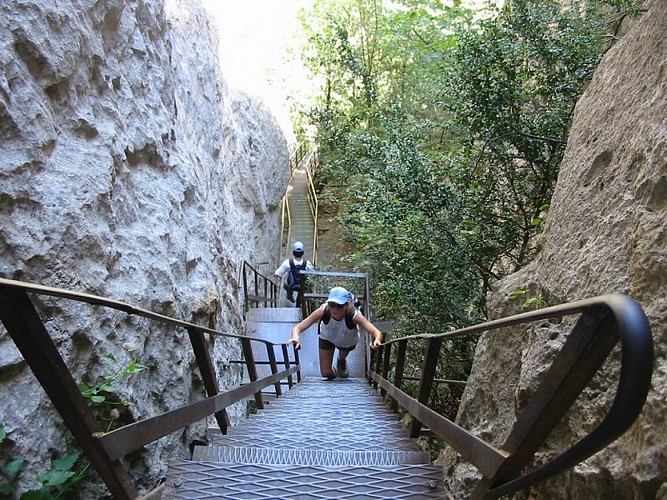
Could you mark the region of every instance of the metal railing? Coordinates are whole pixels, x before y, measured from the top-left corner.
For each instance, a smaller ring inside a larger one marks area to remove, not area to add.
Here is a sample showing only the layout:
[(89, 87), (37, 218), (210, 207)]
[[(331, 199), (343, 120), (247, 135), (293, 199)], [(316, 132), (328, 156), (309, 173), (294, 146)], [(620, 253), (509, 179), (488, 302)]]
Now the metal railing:
[[(317, 262), (319, 205), (313, 179), (314, 172), (319, 163), (319, 157), (316, 150), (313, 150), (306, 165), (306, 172), (308, 183), (308, 190), (307, 197), (314, 225), (313, 238), (313, 250), (309, 260), (316, 266)], [(279, 248), (281, 249), (281, 255), (278, 260), (281, 260), (284, 253), (290, 253), (282, 251), (290, 244), (291, 238), (291, 214), (288, 195), (284, 195), (281, 207), (281, 219)], [(307, 143), (301, 143), (290, 158), (291, 173), (293, 173), (310, 151), (310, 145)]]
[[(301, 305), (303, 318), (307, 317), (313, 311), (313, 305), (318, 306), (325, 301), (328, 294), (329, 289), (318, 291), (306, 292), (306, 282), (309, 277), (317, 277), (317, 276), (356, 281), (361, 280), (362, 284), (358, 287), (348, 287), (348, 290), (353, 291), (361, 289), (363, 294), (359, 295), (357, 292), (357, 297), (363, 304), (364, 315), (372, 322), (372, 315), (370, 281), (367, 273), (344, 272), (332, 271), (315, 271), (299, 270), (300, 282), (300, 286), (297, 297), (297, 304)], [(332, 286), (340, 285), (342, 283), (336, 283)]]
[[(399, 405), (414, 417), (410, 432), (412, 437), (418, 437), (422, 424), (479, 470), (483, 477), (472, 494), (472, 499), (493, 498), (512, 493), (547, 479), (581, 462), (606, 446), (625, 432), (637, 418), (646, 399), (652, 375), (653, 347), (649, 323), (641, 307), (625, 295), (613, 294), (542, 309), (442, 334), (426, 334), (393, 339), (385, 342), (372, 360), (369, 378), (394, 405)], [(446, 342), (485, 332), (489, 335), (496, 334), (498, 329), (547, 319), (578, 315), (575, 324), (532, 398), (522, 410), (508, 437), (500, 447), (487, 443), (429, 407), (438, 359), (442, 348)], [(619, 342), (621, 354), (620, 376), (614, 400), (606, 415), (594, 430), (549, 462), (521, 476), (521, 472), (529, 463), (540, 446), (563, 417)], [(418, 345), (417, 341), (426, 342), (426, 351), (417, 353), (423, 359), (416, 399), (401, 390), (409, 348)]]
[[(300, 382), (300, 368), (298, 352), (292, 348), (293, 358), (289, 357), (288, 345), (247, 336), (222, 332), (162, 315), (108, 298), (0, 278), (0, 319), (19, 350), (82, 449), (116, 500), (137, 498), (137, 491), (120, 459), (128, 454), (171, 433), (214, 414), (221, 432), (226, 434), (229, 423), (226, 408), (253, 395), (258, 409), (264, 408), (261, 390), (273, 384), (277, 395), (281, 394), (281, 380), (286, 379), (290, 388), (293, 384), (293, 374)], [(187, 330), (207, 395), (203, 400), (106, 432), (95, 419), (91, 410), (49, 333), (30, 295), (40, 296), (44, 295), (108, 308)], [(223, 392), (219, 391), (213, 363), (204, 334), (237, 339), (241, 344), (250, 383)], [(266, 345), (268, 361), (255, 361), (252, 347), (254, 341)], [(270, 364), (271, 375), (258, 380), (257, 364)], [(283, 360), (277, 362), (274, 347), (281, 346)]]
[(301, 142), (293, 153), (290, 158), (290, 164), (291, 172), (293, 172), (299, 165), (309, 150), (309, 142)]
[(319, 205), (317, 194), (314, 183), (314, 173), (319, 163), (319, 158), (317, 150), (314, 150), (311, 154), (308, 164), (306, 166), (306, 171), (308, 182), (308, 199), (312, 217), (314, 222), (313, 241), (313, 246), (312, 261), (315, 266), (317, 265), (318, 235)]
[(240, 277), (239, 281), (242, 288), (242, 298), (244, 315), (253, 307), (277, 307), (278, 303), (280, 290), (278, 284), (270, 278), (262, 274), (245, 260), (241, 262)]
[[(282, 198), (281, 211), (281, 219), (279, 237), (279, 247), (281, 250), (289, 244), (291, 228), (291, 216), (288, 196), (286, 195)], [(299, 165), (308, 151), (309, 145), (307, 142), (301, 142), (290, 157), (290, 171), (292, 175)]]
[[(413, 416), (409, 435), (417, 437), (425, 427), (479, 470), (482, 476), (471, 497), (475, 499), (495, 498), (512, 493), (552, 477), (586, 459), (622, 435), (638, 417), (649, 391), (653, 362), (653, 346), (648, 319), (638, 304), (624, 295), (617, 294), (598, 297), (530, 312), (442, 334), (424, 334), (387, 340), (375, 354), (367, 348), (368, 379), (396, 409), (400, 406)], [(229, 424), (226, 407), (253, 396), (258, 409), (265, 408), (261, 390), (274, 385), (276, 396), (282, 395), (281, 381), (286, 379), (288, 387), (301, 380), (299, 353), (285, 343), (274, 343), (263, 339), (222, 332), (162, 315), (107, 298), (0, 278), (0, 320), (84, 452), (114, 497), (120, 499), (137, 498), (137, 492), (121, 460), (126, 455), (177, 430), (212, 415), (224, 434)], [(112, 309), (187, 330), (206, 391), (206, 399), (106, 432), (100, 427), (35, 307), (42, 295)], [(482, 333), (487, 335), (502, 334), (501, 329), (548, 319), (574, 316), (574, 325), (531, 399), (521, 410), (508, 436), (500, 447), (490, 444), (433, 410), (432, 391), (435, 384), (449, 381), (436, 379), (438, 360), (446, 343)], [(549, 462), (521, 475), (539, 448), (620, 342), (620, 375), (614, 400), (597, 427)], [(205, 334), (236, 339), (241, 343), (249, 383), (220, 393)], [(320, 276), (363, 281), (363, 300), (367, 317), (371, 318), (369, 278), (365, 273), (302, 271), (303, 277)], [(418, 378), (404, 374), (407, 357), (413, 353), (423, 360)], [(254, 360), (253, 341), (266, 346), (268, 360)], [(403, 391), (402, 384), (416, 379), (418, 383), (416, 398)], [(269, 364), (271, 376), (258, 378), (257, 366)], [(323, 294), (312, 293), (304, 295), (304, 302), (321, 300)], [(268, 295), (253, 298), (258, 303), (268, 303)], [(426, 343), (425, 350), (414, 351), (414, 347)], [(276, 360), (276, 345), (283, 359)], [(247, 264), (247, 270), (254, 275), (254, 269)]]

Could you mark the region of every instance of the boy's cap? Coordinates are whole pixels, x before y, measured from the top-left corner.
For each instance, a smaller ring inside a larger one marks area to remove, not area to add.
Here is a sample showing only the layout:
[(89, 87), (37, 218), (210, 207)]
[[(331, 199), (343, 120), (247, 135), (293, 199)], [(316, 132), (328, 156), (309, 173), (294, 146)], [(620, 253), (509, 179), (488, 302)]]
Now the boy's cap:
[(302, 242), (298, 241), (295, 241), (293, 245), (293, 252), (304, 252), (304, 246)]

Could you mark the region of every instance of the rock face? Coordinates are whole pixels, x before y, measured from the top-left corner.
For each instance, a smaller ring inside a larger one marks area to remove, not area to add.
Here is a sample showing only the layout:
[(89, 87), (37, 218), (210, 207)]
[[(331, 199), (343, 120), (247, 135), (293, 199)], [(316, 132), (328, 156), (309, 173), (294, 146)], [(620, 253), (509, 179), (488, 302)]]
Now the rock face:
[[(578, 102), (566, 152), (537, 258), (529, 267), (501, 281), (489, 300), (493, 318), (519, 313), (516, 303), (505, 300), (517, 288), (529, 289), (532, 297), (540, 296), (550, 305), (614, 292), (625, 293), (639, 302), (650, 319), (655, 345), (655, 361), (651, 392), (639, 420), (623, 437), (570, 471), (520, 494), (515, 498), (613, 498), (636, 499), (667, 498), (667, 360), (667, 212), (667, 11), (662, 0), (647, 3), (648, 11), (623, 39), (605, 56), (584, 96)], [(461, 426), (500, 445), (515, 421), (515, 410), (553, 358), (552, 352), (562, 345), (565, 329), (542, 325), (530, 329), (522, 328), (482, 337), (478, 344), (473, 371), (457, 418)], [(618, 356), (613, 356), (546, 443), (534, 462), (540, 464), (597, 424), (615, 392), (618, 375)], [(445, 475), (456, 498), (466, 498), (477, 472), (448, 450), (441, 459), (446, 464)]]
[[(243, 324), (238, 298), (238, 273), (243, 259), (253, 264), (274, 262), (278, 256), (279, 206), (290, 176), (288, 141), (271, 113), (259, 102), (229, 89), (218, 66), (216, 37), (198, 0), (144, 0), (137, 2), (80, 0), (58, 1), (0, 2), (0, 172), (0, 276), (105, 296), (162, 314), (233, 333), (242, 333)], [(46, 299), (47, 326), (76, 379), (91, 384), (135, 359), (149, 368), (119, 381), (117, 397), (134, 403), (118, 413), (122, 423), (156, 415), (204, 396), (187, 333), (111, 311)], [(49, 468), (49, 459), (64, 452), (71, 438), (9, 336), (0, 324), (0, 420), (9, 436), (0, 450), (3, 460), (19, 456), (27, 460), (16, 482), (20, 490), (36, 486), (35, 475)], [(168, 458), (188, 456), (188, 445), (203, 437), (204, 421), (127, 457), (141, 492), (154, 486), (165, 472)], [(237, 386), (242, 373), (230, 360), (241, 358), (238, 343), (218, 338), (210, 340), (221, 386)], [(118, 366), (103, 363), (103, 355), (115, 357)], [(109, 408), (100, 404), (100, 418), (109, 418)]]

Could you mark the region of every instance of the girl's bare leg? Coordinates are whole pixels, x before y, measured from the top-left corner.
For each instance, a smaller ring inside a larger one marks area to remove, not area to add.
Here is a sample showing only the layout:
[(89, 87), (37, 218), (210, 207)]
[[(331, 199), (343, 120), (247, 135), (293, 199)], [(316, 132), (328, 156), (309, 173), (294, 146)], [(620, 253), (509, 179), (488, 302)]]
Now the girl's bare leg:
[(326, 378), (334, 377), (335, 375), (332, 367), (334, 351), (330, 350), (320, 349), (319, 351), (320, 371), (322, 376)]

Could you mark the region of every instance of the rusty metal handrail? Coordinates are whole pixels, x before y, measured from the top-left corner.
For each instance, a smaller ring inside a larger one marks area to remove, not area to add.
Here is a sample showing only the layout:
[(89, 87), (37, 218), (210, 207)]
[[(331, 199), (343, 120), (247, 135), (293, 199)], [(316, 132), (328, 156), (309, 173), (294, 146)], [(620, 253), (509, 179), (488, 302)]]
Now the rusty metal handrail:
[(308, 197), (309, 205), (313, 219), (314, 226), (313, 237), (313, 246), (312, 259), (313, 265), (317, 266), (318, 233), (319, 205), (317, 194), (314, 184), (313, 175), (314, 177), (314, 171), (318, 165), (319, 159), (317, 149), (312, 152), (306, 167), (306, 171), (308, 183)]
[(372, 313), (370, 289), (370, 281), (368, 273), (330, 271), (304, 270), (298, 270), (301, 285), (298, 293), (297, 304), (301, 304), (303, 317), (306, 317), (309, 313), (308, 305), (304, 295), (305, 286), (305, 282), (308, 276), (321, 276), (341, 278), (351, 278), (363, 280), (364, 298), (364, 304), (365, 316), (372, 322)]
[(261, 273), (245, 260), (241, 264), (241, 280), (243, 295), (242, 299), (244, 314), (246, 314), (252, 306), (257, 307), (261, 304), (265, 307), (278, 307), (279, 286), (275, 281)]
[[(313, 242), (313, 248), (310, 260), (316, 267), (317, 263), (317, 230), (319, 214), (317, 197), (313, 181), (313, 171), (316, 167), (318, 163), (318, 156), (316, 151), (313, 151), (306, 166), (306, 171), (308, 182), (308, 195), (307, 197), (314, 223)], [(289, 197), (285, 194), (282, 200), (279, 248), (282, 252), (292, 239), (291, 234), (292, 227), (289, 201)], [(301, 163), (311, 149), (311, 145), (307, 142), (302, 142), (292, 154), (290, 158), (290, 166), (292, 175)], [(285, 232), (287, 232), (287, 236), (285, 239)], [(278, 260), (283, 259), (280, 256)]]
[(310, 144), (307, 142), (301, 142), (293, 153), (290, 158), (290, 167), (292, 172), (297, 168), (306, 154), (310, 148)]
[[(653, 344), (648, 319), (639, 305), (627, 296), (613, 294), (542, 309), (442, 334), (426, 334), (393, 339), (383, 344), (373, 362), (369, 378), (381, 388), (381, 392), (403, 407), (414, 417), (410, 435), (418, 437), (421, 425), (426, 425), (437, 436), (451, 446), (482, 473), (483, 477), (471, 498), (494, 498), (512, 493), (549, 478), (583, 461), (622, 435), (637, 418), (646, 399), (650, 385), (653, 361)], [(497, 330), (501, 328), (551, 318), (560, 318), (576, 314), (580, 316), (531, 400), (518, 417), (512, 431), (500, 448), (485, 442), (428, 407), (439, 351), (445, 341), (464, 336)], [(608, 413), (594, 430), (551, 461), (522, 476), (521, 472), (551, 431), (563, 417), (619, 341), (621, 345), (621, 366), (617, 391)], [(413, 398), (400, 389), (408, 344), (413, 344), (416, 339), (427, 340), (417, 399)], [(397, 348), (392, 382), (389, 381), (392, 346)]]
[[(289, 203), (289, 199), (287, 195), (285, 195), (282, 200), (281, 207), (281, 221), (279, 237), (279, 243), (278, 247), (280, 250), (282, 256), (282, 249), (289, 243), (291, 236), (291, 215)], [(280, 260), (281, 256), (276, 260)], [(285, 236), (285, 231), (287, 233)]]
[[(286, 377), (291, 388), (295, 372), (300, 382), (299, 352), (293, 349), (293, 364), (289, 357), (288, 344), (275, 343), (259, 338), (217, 331), (213, 329), (176, 319), (107, 298), (68, 290), (0, 278), (0, 319), (19, 350), (91, 463), (116, 499), (132, 499), (137, 497), (137, 491), (125, 467), (120, 459), (132, 451), (199, 420), (214, 415), (222, 433), (226, 433), (228, 424), (226, 407), (254, 394), (258, 408), (264, 408), (261, 390), (270, 385), (275, 385), (277, 396), (281, 393), (280, 381)], [(206, 399), (182, 407), (120, 428), (110, 432), (104, 432), (97, 422), (31, 300), (28, 294), (45, 295), (105, 307), (188, 330), (207, 395)], [(214, 368), (203, 333), (211, 335), (239, 339), (244, 353), (250, 383), (225, 392), (219, 391)], [(260, 342), (266, 346), (272, 375), (259, 379), (252, 350), (252, 342)], [(281, 346), (283, 361), (277, 362), (273, 346)], [(279, 365), (285, 368), (279, 371)]]
[[(291, 240), (291, 216), (288, 197), (285, 195), (282, 200), (281, 207), (281, 218), (279, 236), (278, 248), (282, 250), (287, 243)], [(309, 149), (309, 145), (307, 142), (303, 142), (298, 145), (296, 150), (290, 155), (290, 171), (292, 175)], [(287, 231), (287, 236), (285, 239), (285, 231)], [(278, 259), (280, 261), (280, 255)]]

